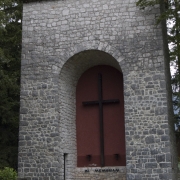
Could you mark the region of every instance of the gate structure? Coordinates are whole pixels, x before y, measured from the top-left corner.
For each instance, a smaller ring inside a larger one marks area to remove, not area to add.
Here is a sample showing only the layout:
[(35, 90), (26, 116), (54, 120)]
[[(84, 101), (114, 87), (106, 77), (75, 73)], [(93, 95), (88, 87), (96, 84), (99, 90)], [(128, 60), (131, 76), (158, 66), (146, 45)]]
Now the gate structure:
[(137, 8), (134, 0), (73, 0), (57, 1), (49, 0), (41, 1), (27, 0), (23, 6), (23, 22), (21, 84), (21, 102), (20, 117), (18, 175), (19, 179), (36, 180), (88, 180), (92, 179), (147, 180), (177, 180), (177, 167), (173, 133), (172, 114), (170, 88), (170, 75), (168, 67), (167, 45), (163, 25), (155, 26), (155, 18), (160, 14), (160, 7), (156, 7), (150, 11), (146, 9), (142, 11)]

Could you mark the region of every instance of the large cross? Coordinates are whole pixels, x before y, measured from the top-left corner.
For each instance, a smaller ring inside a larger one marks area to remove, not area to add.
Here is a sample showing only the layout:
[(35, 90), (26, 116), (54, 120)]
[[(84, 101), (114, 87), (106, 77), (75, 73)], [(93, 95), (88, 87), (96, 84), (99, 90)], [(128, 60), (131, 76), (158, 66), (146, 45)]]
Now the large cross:
[(103, 168), (104, 164), (104, 136), (103, 119), (103, 104), (115, 103), (119, 103), (119, 99), (115, 99), (103, 100), (102, 83), (102, 74), (98, 74), (98, 100), (96, 101), (90, 101), (82, 102), (84, 106), (89, 105), (99, 105), (99, 115), (100, 131), (100, 143), (101, 159), (101, 165)]

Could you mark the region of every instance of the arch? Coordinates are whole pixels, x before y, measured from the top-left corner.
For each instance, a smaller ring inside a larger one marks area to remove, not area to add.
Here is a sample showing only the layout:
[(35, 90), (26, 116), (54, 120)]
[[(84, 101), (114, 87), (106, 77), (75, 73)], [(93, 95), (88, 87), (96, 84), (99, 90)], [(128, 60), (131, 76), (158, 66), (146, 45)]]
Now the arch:
[[(124, 67), (123, 66), (123, 62), (125, 59), (125, 58), (119, 49), (118, 50), (116, 46), (113, 46), (107, 42), (102, 42), (98, 40), (92, 40), (94, 41), (89, 41), (83, 42), (80, 44), (73, 44), (68, 48), (63, 50), (61, 54), (59, 54), (60, 60), (61, 58), (60, 69), (61, 67), (63, 68), (72, 58), (76, 56), (76, 57), (84, 52), (91, 51), (98, 51), (106, 53), (110, 55), (119, 63), (120, 67)], [(124, 69), (122, 68), (122, 71), (124, 75)], [(62, 70), (63, 69), (59, 70), (62, 71)]]
[[(59, 90), (60, 95), (59, 98), (60, 106), (59, 104), (60, 114), (60, 130), (59, 128), (61, 141), (60, 148), (62, 153), (61, 156), (63, 156), (63, 153), (67, 153), (67, 158), (66, 167), (70, 173), (69, 174), (67, 178), (68, 179), (72, 178), (73, 174), (77, 166), (77, 160), (76, 137), (76, 95), (75, 97), (76, 91), (76, 87), (78, 80), (83, 73), (88, 69), (94, 66), (101, 65), (108, 65), (113, 67), (121, 71), (121, 69), (117, 60), (111, 55), (103, 51), (95, 50), (88, 50), (77, 53), (68, 59), (68, 60), (63, 66), (60, 73), (60, 81), (59, 86), (60, 92)], [(63, 167), (62, 170), (60, 171), (63, 171)]]

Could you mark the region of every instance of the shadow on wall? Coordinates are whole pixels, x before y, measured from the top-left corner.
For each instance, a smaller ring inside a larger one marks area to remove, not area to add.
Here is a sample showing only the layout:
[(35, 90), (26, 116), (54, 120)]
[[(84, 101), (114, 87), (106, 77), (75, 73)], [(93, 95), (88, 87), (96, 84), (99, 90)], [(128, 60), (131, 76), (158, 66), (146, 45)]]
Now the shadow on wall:
[(180, 137), (177, 141), (177, 145), (178, 159), (178, 168), (180, 172)]

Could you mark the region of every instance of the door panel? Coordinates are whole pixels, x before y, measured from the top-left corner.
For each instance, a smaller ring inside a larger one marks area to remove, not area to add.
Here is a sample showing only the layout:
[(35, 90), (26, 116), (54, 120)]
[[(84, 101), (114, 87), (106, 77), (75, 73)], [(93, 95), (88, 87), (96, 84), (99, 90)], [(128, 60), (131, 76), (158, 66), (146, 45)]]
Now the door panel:
[(123, 87), (123, 77), (121, 73), (113, 67), (107, 66), (96, 66), (91, 68), (84, 73), (79, 80), (76, 91), (76, 121), (77, 143), (77, 167), (86, 167), (95, 165), (97, 166), (101, 166), (100, 153), (101, 152), (100, 145), (100, 133), (99, 110), (99, 104), (93, 105), (84, 106), (81, 102), (88, 101), (98, 101), (98, 74), (100, 73), (102, 76), (102, 88), (103, 100), (115, 99), (119, 99), (120, 103), (115, 103), (103, 104), (103, 112), (104, 146), (104, 152), (105, 166), (125, 166), (125, 140), (124, 117), (124, 110)]

